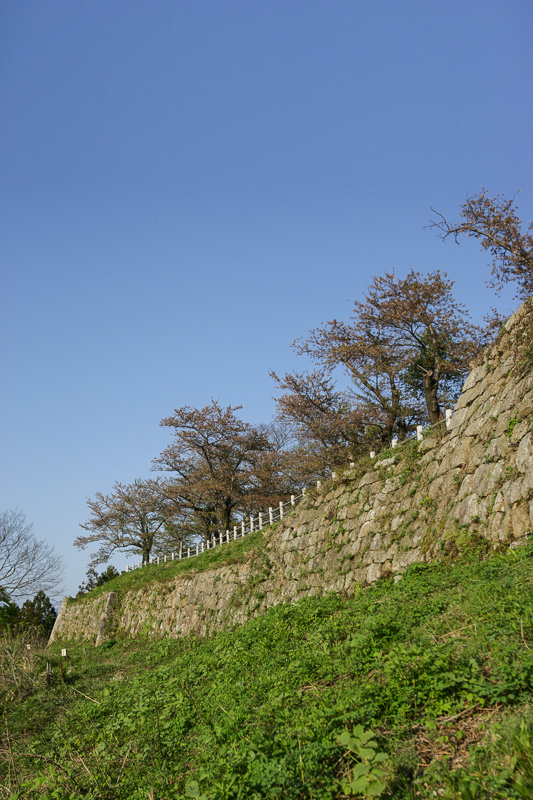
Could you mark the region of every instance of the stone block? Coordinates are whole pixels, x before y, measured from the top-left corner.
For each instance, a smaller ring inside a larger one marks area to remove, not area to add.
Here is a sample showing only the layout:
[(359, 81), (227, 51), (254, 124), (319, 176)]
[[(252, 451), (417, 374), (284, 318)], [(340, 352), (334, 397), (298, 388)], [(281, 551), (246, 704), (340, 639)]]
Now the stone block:
[(419, 444), (418, 451), (420, 454), (424, 454), (438, 447), (440, 443), (436, 437), (427, 437)]
[(533, 473), (533, 443), (532, 445), (533, 438), (531, 433), (526, 433), (521, 439), (516, 453), (515, 462), (517, 468), (520, 472), (528, 474)]
[(463, 407), (455, 410), (451, 418), (450, 423), (447, 429), (449, 435), (464, 428), (465, 420), (469, 414), (469, 408)]
[(473, 406), (479, 398), (480, 394), (479, 384), (461, 392), (460, 403), (457, 403), (456, 410), (460, 410)]
[(502, 477), (504, 473), (504, 464), (501, 460), (497, 462), (481, 464), (472, 475), (471, 485), (472, 491), (482, 497), (486, 496), (498, 489), (501, 483)]
[(366, 473), (358, 483), (358, 488), (362, 488), (380, 482), (379, 474), (374, 470)]
[(474, 441), (469, 454), (468, 459), (463, 468), (466, 473), (473, 473), (480, 464), (484, 463), (486, 454), (486, 446), (483, 441), (474, 439)]
[(510, 510), (510, 526), (512, 531), (512, 535), (515, 539), (522, 538), (527, 532), (531, 530), (531, 521), (529, 509), (525, 504), (517, 504)]
[(484, 364), (473, 368), (467, 377), (463, 386), (461, 394), (461, 397), (460, 397), (456, 407), (460, 405), (462, 396), (477, 384), (484, 381), (486, 376), (485, 366)]
[(448, 454), (444, 457), (439, 466), (437, 474), (442, 475), (458, 467), (462, 467), (467, 463), (470, 449), (474, 440), (470, 437), (462, 437), (455, 440), (455, 445)]
[(471, 436), (475, 437), (479, 436), (487, 425), (487, 420), (482, 416), (473, 413), (469, 419), (466, 422), (463, 432), (465, 436)]
[(402, 571), (407, 567), (416, 562), (424, 561), (419, 548), (418, 548), (406, 551), (400, 551), (395, 554), (393, 561), (393, 571), (396, 572), (401, 570)]
[(374, 563), (369, 565), (366, 571), (366, 582), (370, 584), (378, 580), (381, 576), (381, 565)]
[(501, 488), (507, 505), (513, 506), (521, 500), (523, 495), (522, 486), (522, 480), (512, 480), (514, 481), (509, 481)]
[(391, 521), (390, 526), (390, 530), (394, 532), (395, 531), (403, 524), (404, 520), (404, 515), (402, 514), (397, 514)]
[(486, 456), (494, 460), (505, 458), (509, 452), (510, 446), (508, 437), (505, 434), (491, 440), (487, 446), (486, 451)]
[(366, 522), (361, 526), (359, 534), (360, 537), (363, 537), (370, 533), (374, 531), (377, 523), (373, 520), (369, 520), (371, 521)]

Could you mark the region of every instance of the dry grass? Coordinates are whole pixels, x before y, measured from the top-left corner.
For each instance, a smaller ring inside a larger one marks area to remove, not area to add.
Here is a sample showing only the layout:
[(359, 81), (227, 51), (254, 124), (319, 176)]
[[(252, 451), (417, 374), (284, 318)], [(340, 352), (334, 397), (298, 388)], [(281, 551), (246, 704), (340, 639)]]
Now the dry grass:
[(37, 685), (42, 685), (46, 680), (47, 676), (46, 665), (44, 661), (44, 651), (47, 640), (30, 630), (16, 633), (8, 632), (0, 638), (0, 703), (4, 704), (17, 700), (21, 700), (32, 692)]

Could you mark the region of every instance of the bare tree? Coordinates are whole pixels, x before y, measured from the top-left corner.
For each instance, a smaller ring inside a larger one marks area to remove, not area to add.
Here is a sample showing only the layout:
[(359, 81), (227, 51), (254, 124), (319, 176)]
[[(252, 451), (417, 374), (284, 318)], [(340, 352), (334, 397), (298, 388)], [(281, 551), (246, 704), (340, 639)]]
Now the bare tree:
[(499, 294), (504, 284), (513, 281), (517, 284), (516, 298), (523, 300), (533, 295), (533, 220), (529, 224), (527, 230), (523, 232), (514, 201), (498, 194), (493, 198), (489, 197), (487, 190), (483, 189), (480, 193), (467, 199), (461, 207), (461, 222), (449, 222), (444, 215), (432, 208), (432, 212), (438, 216), (428, 226), (440, 231), (440, 236), (444, 240), (451, 236), (457, 243), (460, 236), (466, 235), (480, 241), (482, 249), (488, 251), (492, 257), (492, 278), (487, 284)]
[(63, 576), (63, 559), (55, 553), (54, 549), (45, 542), (37, 539), (33, 533), (33, 525), (27, 522), (25, 514), (20, 511), (6, 510), (0, 514), (0, 580), (1, 596), (16, 599), (35, 594), (40, 591), (51, 593), (60, 591)]

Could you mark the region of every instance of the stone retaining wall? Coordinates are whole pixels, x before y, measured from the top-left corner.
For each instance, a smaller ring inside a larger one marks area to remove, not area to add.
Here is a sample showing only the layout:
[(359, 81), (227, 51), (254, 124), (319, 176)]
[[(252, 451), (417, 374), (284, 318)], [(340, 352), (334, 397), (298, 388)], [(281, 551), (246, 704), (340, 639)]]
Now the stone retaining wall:
[(107, 594), (82, 603), (64, 602), (52, 635), (53, 639), (103, 641), (106, 635), (166, 635), (205, 634), (226, 625), (240, 623), (276, 604), (326, 592), (353, 592), (356, 584), (365, 585), (382, 577), (399, 576), (411, 563), (428, 561), (488, 543), (498, 549), (523, 543), (533, 530), (533, 387), (531, 362), (533, 318), (531, 303), (526, 304), (507, 322), (502, 337), (468, 376), (448, 429), (436, 430), (421, 442), (410, 441), (346, 472), (312, 493), (280, 524), (264, 531), (269, 545), (247, 562), (191, 574), (111, 598)]

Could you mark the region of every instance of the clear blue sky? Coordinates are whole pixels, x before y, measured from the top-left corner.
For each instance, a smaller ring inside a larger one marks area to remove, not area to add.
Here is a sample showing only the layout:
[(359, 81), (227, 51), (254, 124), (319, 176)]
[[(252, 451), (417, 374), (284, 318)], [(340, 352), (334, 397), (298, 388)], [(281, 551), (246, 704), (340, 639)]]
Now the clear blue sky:
[[(71, 545), (87, 515), (86, 498), (150, 474), (150, 463), (170, 440), (158, 421), (180, 405), (203, 406), (215, 398), (226, 404), (243, 404), (243, 417), (252, 422), (269, 422), (275, 409), (269, 368), (281, 372), (298, 366), (289, 347), (293, 340), (321, 322), (350, 315), (350, 301), (361, 296), (371, 277), (384, 271), (444, 269), (456, 282), (456, 292), (478, 320), (496, 299), (484, 286), (487, 259), (474, 244), (444, 244), (425, 228), (432, 205), (453, 219), (466, 196), (487, 187), (492, 194), (521, 192), (517, 199), (522, 219), (533, 219), (532, 154), (533, 131), (532, 74), (533, 3), (528, 0), (400, 0), (105, 0), (2, 0), (0, 7), (0, 168), (2, 392), (1, 429), (1, 507), (22, 509), (41, 536), (67, 558), (66, 593), (76, 593), (90, 557)], [(510, 294), (499, 303), (504, 312), (514, 308)]]

